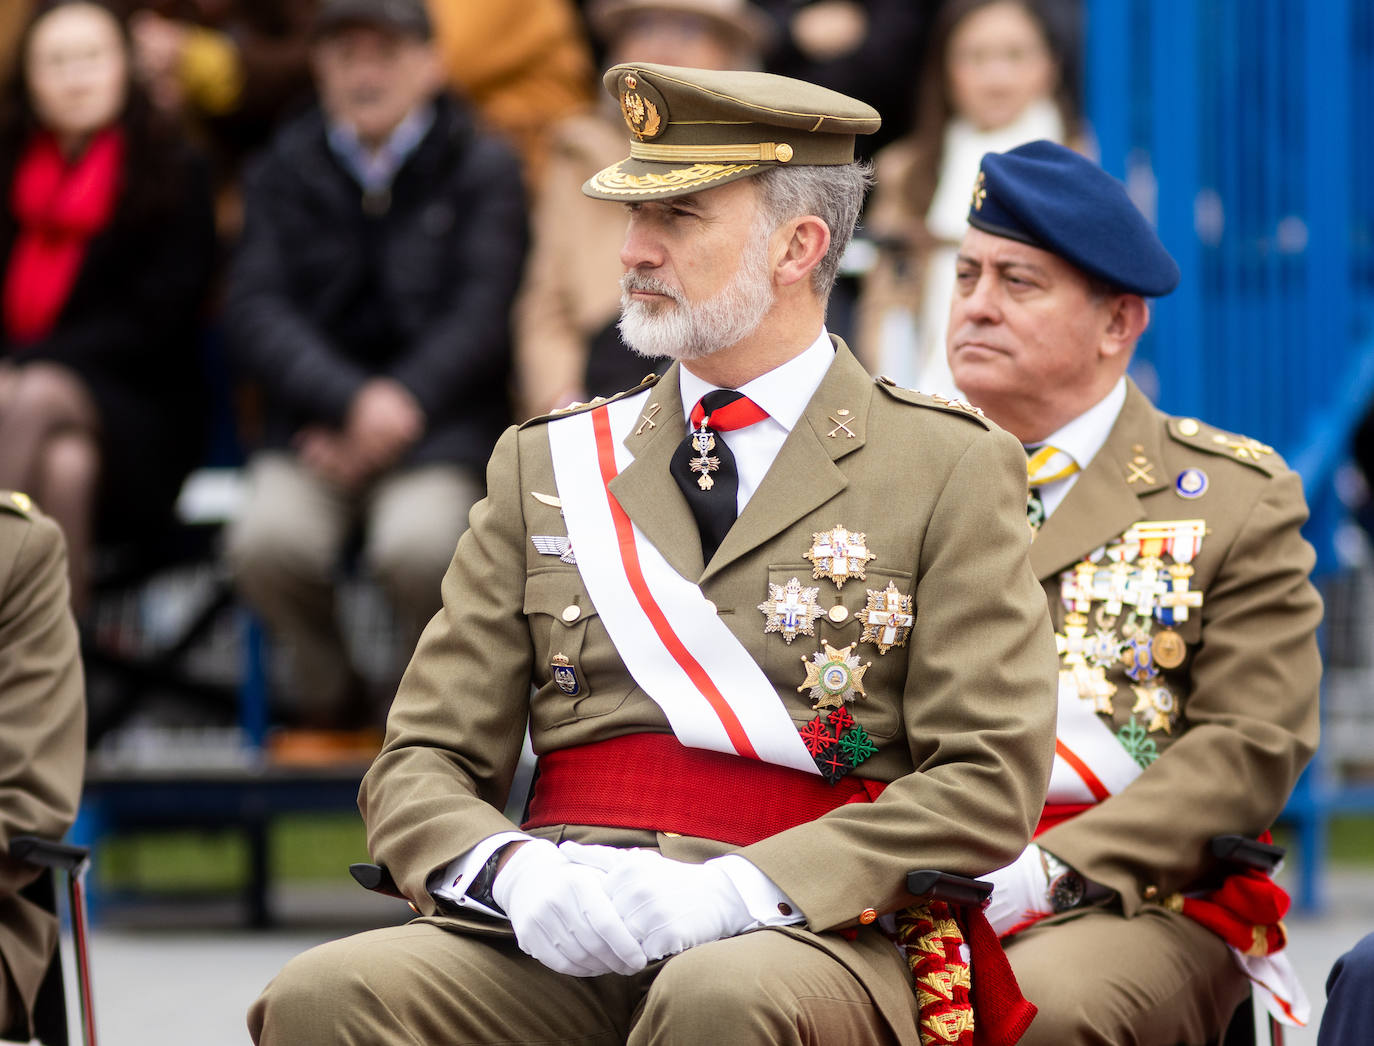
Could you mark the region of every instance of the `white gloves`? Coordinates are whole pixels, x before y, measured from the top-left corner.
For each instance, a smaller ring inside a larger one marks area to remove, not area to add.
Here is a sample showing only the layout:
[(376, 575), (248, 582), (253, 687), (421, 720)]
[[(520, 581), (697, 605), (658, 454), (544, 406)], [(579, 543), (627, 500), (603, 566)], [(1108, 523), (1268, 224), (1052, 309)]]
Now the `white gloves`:
[(712, 862), (693, 864), (665, 858), (656, 850), (628, 849), (564, 842), (559, 849), (573, 860), (606, 873), (604, 885), (628, 931), (642, 944), (644, 953), (650, 960), (668, 956), (698, 945), (734, 935), (757, 923), (728, 875)]
[(1048, 893), (1049, 884), (1039, 847), (1031, 843), (1011, 864), (980, 877), (993, 883), (994, 888), (986, 914), (992, 927), (999, 937), (1016, 927), (1021, 927), (1052, 914)]
[(586, 977), (612, 973), (631, 975), (647, 966), (648, 956), (611, 901), (605, 873), (592, 865), (574, 862), (550, 841), (537, 839), (522, 843), (498, 873), (492, 885), (492, 895), (510, 919), (520, 949), (556, 972)]

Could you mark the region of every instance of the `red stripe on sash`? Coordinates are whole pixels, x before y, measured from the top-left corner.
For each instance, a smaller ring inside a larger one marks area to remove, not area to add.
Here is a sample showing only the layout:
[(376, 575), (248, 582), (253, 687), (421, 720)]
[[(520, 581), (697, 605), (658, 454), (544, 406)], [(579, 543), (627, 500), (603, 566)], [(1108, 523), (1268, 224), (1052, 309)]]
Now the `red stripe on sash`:
[(592, 412), (591, 417), (596, 440), (599, 465), (627, 579), (638, 602), (666, 649), (714, 710), (737, 753), (751, 759), (759, 759), (741, 723), (708, 674), (676, 635), (649, 589), (641, 568), (630, 519), (609, 489), (609, 483), (617, 474), (608, 411), (604, 406)]
[(1099, 802), (1109, 797), (1111, 793), (1086, 764), (1060, 740), (1056, 738), (1055, 746), (1057, 754), (1067, 762), (1076, 772), (1093, 795)]

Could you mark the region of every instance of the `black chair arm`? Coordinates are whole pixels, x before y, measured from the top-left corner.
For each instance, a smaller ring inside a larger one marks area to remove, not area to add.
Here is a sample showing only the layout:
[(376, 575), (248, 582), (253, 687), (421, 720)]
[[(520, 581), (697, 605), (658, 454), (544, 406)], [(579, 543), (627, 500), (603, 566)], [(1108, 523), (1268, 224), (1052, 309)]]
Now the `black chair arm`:
[(27, 835), (15, 836), (10, 842), (9, 855), (13, 859), (41, 867), (64, 870), (69, 873), (75, 873), (89, 857), (88, 848)]
[(990, 882), (930, 869), (910, 871), (907, 875), (907, 891), (922, 899), (941, 900), (953, 905), (981, 906), (992, 893), (993, 886)]

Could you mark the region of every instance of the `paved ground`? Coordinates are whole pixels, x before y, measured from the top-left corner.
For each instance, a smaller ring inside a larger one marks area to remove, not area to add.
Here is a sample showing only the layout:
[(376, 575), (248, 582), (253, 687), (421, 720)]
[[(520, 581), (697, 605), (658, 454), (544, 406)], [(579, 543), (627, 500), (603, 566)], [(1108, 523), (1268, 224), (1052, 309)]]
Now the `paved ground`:
[[(248, 1004), (287, 959), (310, 946), (356, 930), (403, 920), (409, 912), (402, 904), (352, 889), (330, 889), (280, 891), (274, 899), (286, 922), (284, 929), (262, 932), (234, 929), (235, 910), (230, 906), (166, 909), (150, 906), (112, 918), (95, 930), (92, 959), (100, 1040), (103, 1046), (185, 1046), (243, 1046), (249, 1042), (242, 1017)], [(1288, 1032), (1286, 1046), (1314, 1046), (1325, 976), (1335, 958), (1365, 933), (1374, 931), (1374, 876), (1336, 872), (1328, 883), (1329, 908), (1319, 919), (1297, 916), (1289, 920), (1292, 952), (1315, 1008), (1313, 1029)]]

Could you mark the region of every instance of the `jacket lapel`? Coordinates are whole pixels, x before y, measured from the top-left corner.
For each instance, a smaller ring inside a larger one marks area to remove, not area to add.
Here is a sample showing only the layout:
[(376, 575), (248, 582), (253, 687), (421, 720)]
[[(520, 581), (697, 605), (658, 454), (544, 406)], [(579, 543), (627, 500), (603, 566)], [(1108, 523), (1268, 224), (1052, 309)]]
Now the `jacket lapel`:
[(803, 415), (788, 436), (767, 474), (702, 575), (703, 582), (789, 527), (846, 488), (847, 479), (835, 461), (863, 446), (874, 382), (841, 339), (832, 337), (837, 354)]
[(686, 500), (669, 471), (670, 459), (686, 432), (679, 383), (679, 364), (674, 363), (649, 393), (641, 419), (624, 439), (624, 445), (634, 456), (634, 460), (609, 484), (609, 488), (627, 514), (648, 540), (658, 549), (673, 568), (688, 579), (699, 578), (704, 565), (698, 528)]
[[(1076, 562), (1091, 551), (1119, 536), (1131, 525), (1147, 516), (1140, 497), (1168, 485), (1162, 469), (1161, 426), (1156, 422), (1157, 412), (1136, 385), (1128, 379), (1126, 400), (1105, 444), (1037, 535), (1030, 548), (1030, 560), (1037, 579), (1044, 581)], [(1135, 458), (1142, 457), (1151, 468), (1136, 464)]]

